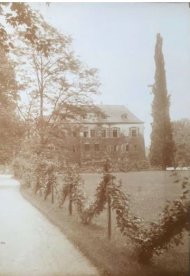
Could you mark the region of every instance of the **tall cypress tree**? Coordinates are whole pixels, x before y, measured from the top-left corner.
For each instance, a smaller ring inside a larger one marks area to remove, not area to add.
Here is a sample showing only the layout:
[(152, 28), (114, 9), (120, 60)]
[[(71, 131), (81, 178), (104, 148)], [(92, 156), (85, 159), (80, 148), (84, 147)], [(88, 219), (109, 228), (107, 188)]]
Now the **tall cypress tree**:
[(162, 49), (162, 38), (160, 34), (157, 34), (157, 37), (155, 49), (155, 57), (154, 55), (156, 69), (155, 74), (155, 82), (153, 86), (153, 91), (154, 97), (152, 105), (152, 114), (153, 118), (151, 138), (150, 157), (150, 161), (152, 166), (160, 167), (164, 169), (168, 166), (173, 166), (173, 153), (174, 145), (172, 135), (172, 129), (169, 112), (170, 101), (167, 90), (165, 69), (164, 60)]

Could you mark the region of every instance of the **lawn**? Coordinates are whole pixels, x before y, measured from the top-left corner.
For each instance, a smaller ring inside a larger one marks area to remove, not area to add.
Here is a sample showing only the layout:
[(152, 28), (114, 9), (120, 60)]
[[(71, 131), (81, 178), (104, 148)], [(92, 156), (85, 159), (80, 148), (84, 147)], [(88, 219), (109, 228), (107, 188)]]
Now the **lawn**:
[[(40, 200), (40, 197), (36, 198), (30, 192), (24, 191), (24, 195), (38, 208), (55, 224), (59, 227), (72, 242), (99, 268), (101, 275), (120, 276), (135, 276), (139, 275), (146, 276), (183, 276), (188, 275), (189, 263), (189, 242), (187, 234), (184, 237), (184, 245), (171, 249), (160, 257), (155, 256), (150, 264), (145, 266), (138, 263), (136, 257), (136, 251), (134, 245), (126, 238), (122, 237), (115, 223), (114, 212), (112, 215), (112, 238), (110, 242), (107, 238), (107, 209), (93, 220), (92, 224), (85, 226), (81, 223), (75, 209), (72, 217), (68, 215), (68, 202), (66, 201), (62, 209), (59, 209), (56, 204), (52, 205), (49, 198), (47, 201)], [(177, 198), (181, 192), (180, 184), (175, 182), (176, 176), (171, 176), (171, 172), (156, 171), (154, 172), (139, 172), (119, 173), (115, 174), (118, 180), (121, 179), (122, 183), (122, 188), (124, 192), (130, 195), (130, 200), (132, 211), (138, 216), (142, 217), (148, 223), (157, 219), (167, 200), (171, 200)], [(101, 174), (82, 174), (84, 181), (84, 188), (86, 193), (89, 197), (90, 202), (94, 200), (93, 198), (97, 185), (101, 178)], [(179, 172), (181, 176), (190, 175), (190, 172)]]
[[(181, 191), (181, 184), (174, 182), (177, 178), (190, 175), (190, 171), (186, 171), (178, 172), (177, 176), (172, 175), (172, 172), (168, 171), (143, 171), (141, 172), (115, 173), (116, 178), (119, 182), (120, 179), (122, 183), (122, 190), (130, 196), (131, 204), (132, 209), (136, 215), (144, 218), (148, 222), (152, 221), (157, 220), (160, 212), (163, 208), (167, 200), (172, 200), (176, 198), (180, 195)], [(89, 200), (93, 201), (93, 197), (95, 193), (96, 187), (100, 180), (102, 175), (100, 174), (82, 174), (82, 178), (84, 179), (84, 188), (86, 193), (89, 197)]]

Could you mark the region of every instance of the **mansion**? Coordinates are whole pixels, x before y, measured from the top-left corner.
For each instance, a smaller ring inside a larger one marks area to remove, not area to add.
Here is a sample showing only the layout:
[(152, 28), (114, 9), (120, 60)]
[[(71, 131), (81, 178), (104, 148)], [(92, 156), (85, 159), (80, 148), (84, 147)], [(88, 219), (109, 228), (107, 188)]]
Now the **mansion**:
[(86, 163), (94, 163), (102, 162), (109, 158), (113, 161), (137, 161), (145, 159), (144, 132), (144, 123), (123, 105), (96, 105), (96, 109), (99, 110), (99, 113), (87, 112), (83, 119), (76, 122), (75, 121), (68, 123), (72, 125), (70, 135), (65, 137), (64, 141), (70, 157), (72, 160), (82, 166)]

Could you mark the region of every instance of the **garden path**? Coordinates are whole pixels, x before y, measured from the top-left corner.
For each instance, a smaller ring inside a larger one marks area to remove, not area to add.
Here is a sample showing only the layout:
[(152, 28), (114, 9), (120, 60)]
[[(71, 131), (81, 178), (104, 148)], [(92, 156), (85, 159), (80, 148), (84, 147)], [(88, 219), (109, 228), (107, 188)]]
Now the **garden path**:
[(19, 189), (19, 183), (9, 175), (0, 175), (0, 275), (3, 276), (54, 276), (95, 276), (99, 275), (98, 271), (82, 253), (69, 241), (59, 229), (48, 221), (43, 215), (21, 196)]

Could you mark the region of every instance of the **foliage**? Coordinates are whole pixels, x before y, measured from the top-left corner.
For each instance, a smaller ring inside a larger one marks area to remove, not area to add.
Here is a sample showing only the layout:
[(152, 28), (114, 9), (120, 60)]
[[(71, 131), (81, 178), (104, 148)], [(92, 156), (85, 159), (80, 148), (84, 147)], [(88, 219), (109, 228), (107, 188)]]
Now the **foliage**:
[(145, 159), (143, 160), (132, 161), (126, 160), (125, 159), (118, 162), (119, 166), (119, 170), (122, 171), (126, 172), (131, 171), (139, 171), (146, 170), (150, 169), (150, 165), (149, 161)]
[(16, 154), (20, 149), (20, 142), (23, 136), (24, 129), (23, 125), (19, 120), (14, 114), (10, 114), (6, 109), (6, 111), (2, 108), (0, 111), (0, 164), (9, 164)]
[[(163, 250), (167, 250), (172, 246), (176, 246), (181, 243), (184, 231), (190, 231), (190, 227), (188, 219), (190, 208), (189, 194), (190, 192), (190, 183), (187, 177), (181, 180), (177, 178), (176, 182), (182, 183), (182, 194), (179, 199), (167, 203), (157, 222), (152, 222), (149, 228), (141, 218), (137, 217), (131, 212), (130, 205), (129, 196), (123, 193), (121, 187), (121, 182), (117, 182), (115, 176), (110, 173), (111, 167), (107, 162), (105, 163), (102, 179), (97, 187), (95, 195), (95, 200), (89, 204), (87, 202), (87, 198), (83, 191), (83, 182), (80, 176), (79, 171), (75, 166), (68, 166), (64, 173), (64, 179), (60, 190), (60, 186), (58, 190), (59, 204), (60, 208), (64, 203), (67, 197), (69, 197), (69, 212), (72, 204), (75, 206), (82, 223), (87, 224), (91, 223), (92, 219), (100, 214), (105, 209), (109, 197), (112, 210), (115, 211), (117, 227), (119, 228), (120, 232), (136, 246), (138, 253), (138, 258), (140, 262), (149, 262), (154, 254), (159, 255), (163, 253)], [(58, 172), (58, 168), (50, 162), (41, 160), (38, 164), (38, 166), (35, 165), (36, 161), (35, 161), (31, 167), (28, 166), (24, 165), (22, 172), (26, 182), (29, 183), (32, 178), (31, 176), (33, 174), (33, 180), (35, 179), (34, 175), (40, 177), (38, 184), (38, 191), (43, 190), (46, 197), (53, 190), (51, 189), (52, 185), (56, 186), (55, 172)], [(32, 166), (33, 170), (31, 175), (31, 168)], [(27, 169), (29, 173), (25, 173)], [(47, 181), (49, 178), (49, 184)]]
[(54, 162), (50, 160), (46, 163), (45, 176), (46, 174), (46, 181), (44, 187), (44, 198), (45, 200), (48, 196), (48, 195), (52, 194), (52, 202), (54, 199), (53, 200), (54, 194), (54, 189), (56, 189), (56, 174), (57, 170), (55, 162)]
[(35, 23), (35, 17), (29, 5), (25, 3), (4, 2), (0, 3), (0, 13), (1, 17), (0, 28), (0, 48), (4, 49), (4, 51), (8, 51), (14, 47), (15, 42), (12, 38), (11, 33), (11, 27), (18, 30), (20, 26), (20, 28), (24, 29), (24, 38), (29, 41), (30, 41), (30, 43), (34, 44), (37, 39), (36, 32), (37, 27)]
[(43, 155), (38, 156), (37, 154), (30, 155), (30, 151), (27, 151), (27, 147), (25, 143), (23, 150), (20, 151), (19, 155), (15, 158), (13, 164), (12, 162), (12, 166), (14, 173), (15, 177), (21, 180), (23, 184), (29, 187), (31, 187), (35, 194), (40, 194), (44, 196), (44, 201), (53, 191), (54, 188), (57, 193), (56, 188), (57, 190), (56, 184), (58, 168), (57, 164), (55, 160), (47, 159), (46, 156), (41, 156)]
[[(20, 47), (21, 37), (25, 44), (27, 42), (35, 49), (39, 48), (39, 44), (40, 38), (37, 38), (37, 30), (39, 36), (39, 29), (43, 29), (42, 20), (38, 20), (37, 14), (31, 10), (30, 6), (24, 3), (0, 3), (0, 13), (1, 17), (0, 22), (0, 58), (1, 62), (0, 75), (0, 157), (0, 163), (8, 163), (18, 151), (25, 131), (26, 125), (19, 119), (17, 112), (19, 97), (18, 90), (21, 89), (21, 78), (17, 74), (17, 70), (15, 70), (16, 62), (20, 63), (21, 61), (18, 56), (14, 60), (13, 49)], [(20, 37), (15, 36), (16, 30)], [(22, 76), (24, 79), (25, 75), (23, 72)], [(41, 47), (41, 52), (44, 51)], [(29, 120), (25, 123), (28, 124)]]
[(182, 239), (184, 230), (190, 231), (189, 217), (190, 213), (190, 204), (189, 197), (190, 189), (189, 182), (187, 177), (185, 177), (182, 182), (182, 187), (183, 191), (181, 197), (177, 199), (172, 202), (168, 202), (163, 211), (160, 215), (159, 221), (151, 223), (151, 228), (143, 231), (140, 237), (137, 241), (140, 245), (139, 250), (139, 260), (142, 262), (148, 262), (152, 258), (153, 254), (160, 255), (163, 251), (168, 249), (172, 246), (178, 245), (182, 243)]
[[(22, 3), (0, 3), (0, 10), (1, 15), (0, 30), (1, 35), (0, 42), (3, 57), (7, 51), (14, 61), (16, 76), (15, 76), (11, 66), (3, 66), (0, 81), (0, 85), (4, 90), (8, 88), (7, 91), (3, 91), (5, 96), (7, 92), (12, 96), (14, 94), (15, 100), (10, 103), (14, 103), (17, 110), (24, 121), (24, 127), (28, 138), (36, 136), (36, 141), (39, 137), (38, 150), (38, 154), (41, 154), (49, 145), (56, 144), (57, 156), (60, 151), (60, 145), (63, 151), (64, 146), (60, 144), (63, 126), (62, 122), (74, 118), (76, 119), (84, 114), (84, 104), (91, 103), (91, 94), (96, 93), (99, 85), (97, 78), (97, 70), (93, 68), (89, 68), (80, 61), (75, 55), (72, 49), (70, 37), (60, 33), (54, 28), (47, 24), (41, 15), (37, 12), (32, 10), (28, 4)], [(18, 102), (17, 93), (14, 93), (19, 88), (22, 96), (27, 104), (24, 106)], [(3, 77), (8, 75), (7, 72), (10, 74), (10, 78)], [(12, 121), (7, 116), (8, 122)], [(1, 96), (0, 102), (4, 100)], [(3, 152), (8, 152), (3, 148)], [(30, 153), (33, 154), (33, 148)], [(12, 105), (9, 103), (11, 109)]]
[(28, 104), (19, 107), (19, 111), (26, 122), (28, 126), (28, 137), (33, 139), (34, 134), (39, 140), (38, 155), (42, 154), (51, 145), (54, 149), (59, 160), (65, 156), (67, 157), (67, 148), (62, 138), (65, 133), (69, 133), (68, 125), (68, 121), (77, 120), (86, 113), (87, 105), (92, 104), (91, 96), (98, 91), (99, 83), (97, 77), (97, 70), (94, 68), (89, 68), (80, 61), (73, 52), (71, 42), (71, 38), (59, 32), (44, 21), (44, 19), (37, 13), (35, 13), (36, 20), (41, 27), (36, 32), (39, 38), (38, 42), (34, 45), (30, 43), (20, 43), (19, 47), (15, 49), (14, 53), (16, 58), (21, 58), (17, 64), (17, 76), (20, 80), (20, 82), (24, 88), (24, 92), (28, 98)]
[(88, 207), (84, 206), (83, 204), (82, 208), (83, 207), (82, 209), (78, 203), (78, 205), (80, 208), (80, 213), (79, 213), (83, 224), (89, 224), (95, 216), (99, 215), (105, 208), (105, 205), (107, 201), (107, 186), (108, 184), (105, 180), (106, 175), (105, 177), (104, 175), (104, 180), (102, 180), (99, 184), (96, 189), (95, 200), (92, 204), (91, 202)]
[(16, 76), (22, 91), (28, 99), (25, 106), (17, 105), (18, 110), (25, 124), (25, 136), (21, 146), (25, 148), (27, 153), (26, 160), (27, 164), (30, 159), (27, 160), (28, 156), (32, 156), (35, 165), (32, 170), (35, 177), (35, 193), (43, 190), (45, 199), (47, 197), (52, 187), (50, 179), (52, 177), (49, 168), (51, 159), (52, 165), (59, 168), (53, 168), (57, 171), (64, 167), (65, 160), (69, 159), (68, 148), (63, 137), (66, 134), (70, 134), (73, 130), (69, 128), (67, 123), (73, 119), (77, 120), (86, 113), (86, 109), (94, 110), (91, 100), (92, 94), (96, 93), (99, 85), (97, 78), (97, 70), (93, 68), (89, 68), (80, 61), (75, 55), (71, 46), (71, 38), (65, 35), (60, 33), (54, 28), (47, 24), (41, 15), (31, 10), (30, 16), (38, 27), (35, 31), (35, 43), (27, 43), (25, 39), (25, 30), (21, 28), (14, 36), (16, 41), (19, 41), (18, 45), (12, 51), (12, 55), (15, 61), (16, 71)]
[(175, 143), (175, 160), (176, 166), (190, 166), (190, 120), (188, 119), (181, 119), (183, 120), (175, 121), (174, 121), (172, 125), (173, 127), (173, 136)]
[(152, 222), (148, 229), (141, 218), (135, 216), (130, 209), (129, 198), (121, 190), (121, 183), (115, 182), (115, 177), (107, 171), (104, 171), (103, 178), (97, 186), (95, 197), (95, 201), (87, 207), (85, 205), (86, 198), (78, 196), (79, 190), (82, 195), (80, 188), (75, 190), (73, 197), (75, 203), (77, 203), (78, 210), (82, 223), (89, 224), (95, 216), (99, 215), (104, 209), (109, 196), (110, 196), (112, 209), (115, 210), (117, 226), (120, 230), (120, 232), (134, 243), (138, 249), (138, 257), (140, 262), (149, 262), (154, 254), (159, 255), (165, 250), (169, 249), (171, 246), (180, 244), (182, 239), (184, 230), (190, 231), (188, 219), (190, 208), (188, 194), (189, 196), (189, 182), (187, 176), (182, 183), (183, 192), (180, 198), (168, 203), (161, 214), (158, 222)]
[(167, 93), (166, 79), (165, 72), (164, 63), (164, 59), (162, 51), (162, 37), (157, 33), (157, 38), (155, 50), (155, 63), (156, 67), (155, 78), (155, 82), (153, 86), (153, 93), (154, 97), (152, 107), (152, 114), (153, 118), (151, 139), (150, 156), (150, 161), (152, 166), (157, 167), (164, 169), (168, 166), (172, 166), (173, 162), (173, 157), (174, 145), (172, 135), (172, 131), (169, 112), (169, 97)]
[(72, 191), (72, 198), (74, 203), (76, 204), (79, 215), (83, 224), (89, 224), (93, 218), (99, 215), (104, 209), (109, 197), (111, 201), (111, 205), (112, 209), (116, 211), (116, 216), (117, 224), (120, 230), (124, 235), (131, 234), (131, 237), (135, 235), (133, 232), (137, 230), (140, 219), (132, 215), (129, 208), (129, 200), (127, 196), (121, 191), (121, 182), (116, 182), (115, 176), (110, 173), (111, 165), (108, 159), (104, 166), (104, 169), (102, 179), (97, 186), (95, 196), (95, 200), (87, 206), (87, 200), (84, 194), (81, 189), (83, 186), (78, 183), (82, 181), (81, 180), (80, 176), (74, 171), (70, 168), (68, 170), (65, 179), (65, 184), (62, 191), (63, 204), (70, 190), (69, 185), (75, 187)]
[(17, 179), (21, 180), (21, 183), (29, 187), (32, 187), (33, 183), (35, 183), (36, 179), (36, 177), (34, 173), (34, 170), (36, 162), (34, 156), (30, 156), (27, 151), (25, 151), (26, 148), (24, 147), (20, 152), (19, 154), (20, 155), (15, 157), (12, 163), (12, 168), (14, 175)]
[(69, 196), (69, 211), (71, 215), (72, 213), (72, 205), (73, 201), (77, 206), (80, 213), (83, 203), (86, 198), (84, 193), (82, 192), (82, 188), (83, 182), (80, 176), (78, 168), (74, 165), (68, 165), (64, 172), (64, 179), (63, 184), (59, 193), (59, 207), (63, 206), (64, 203), (67, 197)]
[(1, 46), (0, 51), (0, 58), (1, 62), (0, 71), (0, 163), (2, 164), (9, 163), (11, 159), (18, 150), (19, 149), (20, 139), (22, 138), (23, 134), (24, 127), (22, 123), (16, 114), (16, 106), (18, 98), (18, 85), (15, 78), (15, 73), (13, 67), (13, 63), (11, 62), (3, 48)]
[(102, 180), (96, 188), (95, 201), (87, 206), (87, 199), (85, 195), (82, 190), (82, 181), (78, 171), (77, 172), (76, 167), (67, 167), (69, 168), (65, 171), (64, 184), (61, 195), (61, 205), (63, 204), (67, 196), (71, 193), (72, 195), (72, 200), (75, 205), (76, 205), (78, 213), (81, 219), (82, 223), (87, 224), (89, 224), (93, 218), (94, 217), (98, 215), (104, 210), (107, 199), (107, 194), (108, 192), (107, 187), (109, 183), (112, 179), (112, 176), (109, 174), (104, 174)]

